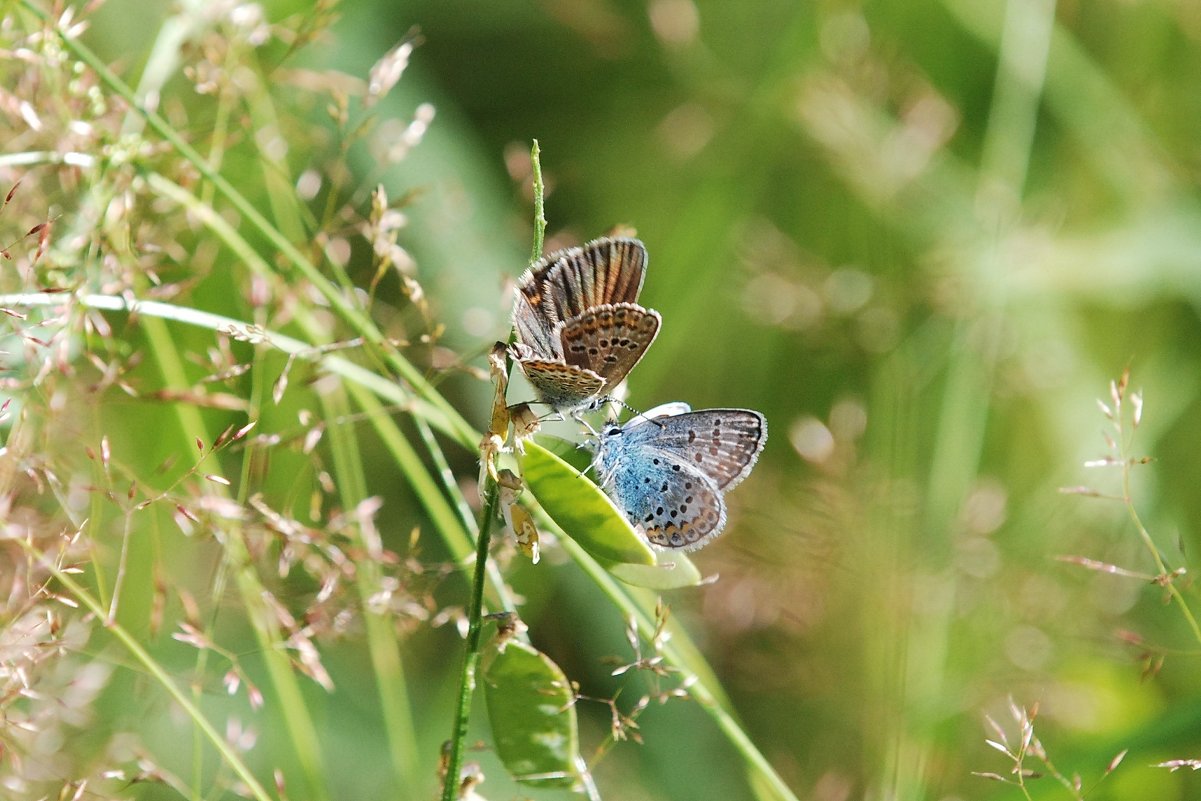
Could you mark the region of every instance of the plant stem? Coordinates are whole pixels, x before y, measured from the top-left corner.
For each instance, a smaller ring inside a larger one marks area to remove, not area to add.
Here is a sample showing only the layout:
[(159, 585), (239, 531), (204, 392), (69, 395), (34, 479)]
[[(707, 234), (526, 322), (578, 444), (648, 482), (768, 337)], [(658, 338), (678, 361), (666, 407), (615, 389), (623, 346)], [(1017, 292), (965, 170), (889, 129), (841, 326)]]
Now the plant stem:
[(547, 223), (545, 216), (544, 201), (544, 188), (540, 163), (540, 147), (537, 139), (533, 139), (531, 150), (532, 185), (534, 210), (534, 230), (532, 251), (530, 260), (531, 264), (535, 262), (541, 257), (544, 245), (544, 240)]
[(492, 525), (499, 497), (499, 488), (496, 481), (490, 479), (487, 483), (486, 499), (480, 518), (471, 598), (468, 610), (468, 632), (466, 640), (466, 650), (461, 670), (459, 699), (449, 752), (442, 801), (457, 801), (471, 704), (475, 683), (475, 673), (479, 658), (482, 629), (482, 609)]
[(1201, 644), (1201, 628), (1181, 592), (1169, 576), (1169, 571), (1156, 545), (1141, 519), (1132, 500), (1131, 479), (1132, 460), (1128, 452), (1129, 445), (1125, 433), (1120, 431), (1122, 467), (1122, 492), (1124, 505), (1141, 539), (1151, 554), (1158, 571), (1158, 575), (1165, 578), (1164, 585), (1172, 599), (1177, 603), (1195, 639)]
[[(204, 716), (200, 710), (175, 683), (162, 667), (125, 628), (114, 622), (107, 622), (104, 627), (113, 634), (152, 677), (159, 683), (210, 742), (226, 763), (246, 786), (249, 797), (262, 801), (270, 801), (270, 797), (237, 752)], [(88, 591), (46, 554), (38, 551), (27, 540), (11, 539), (30, 556), (40, 561), (68, 591), (102, 621), (106, 619), (106, 610)]]
[[(698, 705), (714, 722), (740, 756), (746, 768), (748, 781), (758, 798), (779, 801), (797, 801), (797, 797), (754, 743), (730, 710), (729, 703), (710, 667), (689, 639), (687, 633), (677, 628), (672, 639), (663, 645), (663, 654), (667, 664), (691, 676), (687, 691)], [(633, 620), (641, 636), (648, 641), (655, 637), (655, 627), (652, 595), (627, 587), (623, 587), (573, 540), (564, 536), (559, 543), (625, 618)]]
[[(415, 394), (438, 410), (459, 437), (471, 440), (471, 428), (456, 410), (438, 393), (421, 372), (394, 348), (386, 344), (386, 339), (366, 314), (323, 276), (315, 265), (288, 239), (269, 222), (264, 214), (193, 148), (184, 139), (164, 117), (152, 110), (143, 107), (132, 89), (101, 61), (98, 56), (80, 41), (55, 29), (60, 41), (65, 48), (97, 74), (99, 80), (115, 94), (126, 100), (147, 125), (193, 166), (238, 213), (249, 227), (259, 232), (291, 267), (319, 291), (334, 312), (358, 335), (363, 337), (368, 350), (373, 352), (411, 387)], [(53, 24), (49, 13), (32, 0), (22, 0), (22, 6), (46, 24)]]
[[(491, 470), (485, 470), (485, 498), (478, 528), (472, 593), (468, 611), (468, 630), (465, 654), (461, 670), (459, 701), (447, 761), (442, 801), (457, 801), (461, 781), (463, 755), (468, 729), (471, 702), (475, 685), (475, 673), (479, 658), (482, 624), (483, 597), (487, 573), (492, 524), (496, 516), (499, 493), (499, 486)], [(544, 209), (544, 188), (541, 174), (539, 145), (535, 138), (531, 150), (534, 214), (534, 235), (531, 263), (536, 262), (542, 254), (546, 224)], [(506, 356), (506, 367), (511, 371), (511, 363)]]
[[(284, 353), (304, 358), (319, 364), (323, 368), (367, 389), (378, 396), (424, 417), (432, 426), (466, 447), (469, 441), (473, 448), (480, 435), (468, 429), (461, 429), (442, 415), (438, 407), (414, 396), (397, 382), (373, 372), (345, 358), (273, 330), (265, 330), (264, 335), (271, 345)], [(39, 292), (6, 294), (0, 295), (0, 306), (43, 307), (52, 308), (75, 302), (88, 309), (132, 313), (173, 321), (207, 329), (217, 333), (229, 331), (244, 332), (250, 327), (246, 321), (158, 301), (129, 299), (122, 296), (91, 294), (71, 295)]]

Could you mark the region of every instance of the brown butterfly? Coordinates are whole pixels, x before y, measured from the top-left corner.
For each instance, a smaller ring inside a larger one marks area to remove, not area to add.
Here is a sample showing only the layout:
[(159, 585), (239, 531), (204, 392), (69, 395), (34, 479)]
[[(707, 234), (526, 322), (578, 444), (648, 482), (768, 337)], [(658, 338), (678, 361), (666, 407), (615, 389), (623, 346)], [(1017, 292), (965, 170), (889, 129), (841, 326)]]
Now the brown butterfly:
[(640, 360), (658, 333), (661, 321), (660, 315), (635, 303), (645, 277), (647, 254), (642, 242), (631, 238), (599, 238), (580, 247), (557, 251), (543, 257), (520, 277), (512, 319), (519, 339), (512, 353), (540, 399), (560, 414), (598, 408)]

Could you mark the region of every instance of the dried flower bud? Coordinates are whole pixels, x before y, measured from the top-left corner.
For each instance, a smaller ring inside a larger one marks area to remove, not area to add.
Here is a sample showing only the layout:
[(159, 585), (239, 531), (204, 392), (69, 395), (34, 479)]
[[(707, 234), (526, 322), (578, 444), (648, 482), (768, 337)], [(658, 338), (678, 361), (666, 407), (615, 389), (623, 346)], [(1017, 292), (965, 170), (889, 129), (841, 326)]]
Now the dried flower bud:
[(488, 479), (497, 481), (497, 474), (495, 465), (496, 457), (505, 450), (503, 437), (489, 432), (484, 437), (480, 442), (481, 466), (479, 477), (479, 485), (482, 493), (483, 488)]
[(504, 520), (513, 533), (519, 550), (536, 565), (540, 559), (539, 534), (529, 510), (517, 503), (523, 488), (522, 480), (510, 470), (504, 469), (498, 472), (497, 480), (500, 492), (500, 498)]
[(522, 403), (508, 409), (514, 429), (514, 445), (519, 453), (524, 453), (523, 443), (539, 430), (540, 424), (538, 416), (533, 412), (529, 404)]

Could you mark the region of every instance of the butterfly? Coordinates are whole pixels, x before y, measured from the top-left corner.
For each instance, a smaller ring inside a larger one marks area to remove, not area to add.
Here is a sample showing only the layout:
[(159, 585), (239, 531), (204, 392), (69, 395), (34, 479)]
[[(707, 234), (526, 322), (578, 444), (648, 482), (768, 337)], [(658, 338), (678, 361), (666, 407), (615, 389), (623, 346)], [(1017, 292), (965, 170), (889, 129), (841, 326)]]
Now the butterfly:
[(686, 403), (676, 402), (657, 407), (622, 424), (610, 423), (602, 428), (594, 445), (593, 465), (600, 485), (637, 530), (643, 532), (651, 544), (662, 548), (698, 549), (720, 534), (726, 523), (725, 493), (742, 481), (751, 471), (767, 439), (766, 417), (756, 411), (744, 409), (711, 409), (692, 411)]
[(598, 408), (640, 360), (657, 335), (661, 322), (659, 313), (636, 304), (646, 273), (647, 251), (637, 238), (600, 238), (582, 246), (546, 254), (519, 278), (512, 320), (518, 337), (512, 353), (539, 398), (560, 413)]

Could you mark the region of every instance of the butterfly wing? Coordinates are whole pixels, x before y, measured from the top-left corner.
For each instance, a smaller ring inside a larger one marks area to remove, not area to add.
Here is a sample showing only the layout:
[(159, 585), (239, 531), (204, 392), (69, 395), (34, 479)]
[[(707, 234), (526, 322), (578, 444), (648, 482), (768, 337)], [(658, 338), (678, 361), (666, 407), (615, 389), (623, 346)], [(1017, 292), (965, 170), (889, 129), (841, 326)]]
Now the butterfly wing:
[(518, 278), (514, 318), (515, 325), (522, 314), (531, 314), (542, 318), (542, 324), (547, 328), (552, 330), (557, 322), (561, 321), (550, 298), (552, 287), (548, 282), (548, 277), (552, 271), (557, 270), (564, 251), (558, 251), (545, 255)]
[(696, 550), (721, 533), (726, 521), (726, 509), (721, 493), (709, 478), (685, 463), (637, 446), (614, 453), (618, 462), (610, 472), (609, 493), (634, 527), (644, 532), (648, 540), (657, 547)]
[(605, 384), (605, 380), (594, 371), (558, 361), (535, 359), (520, 359), (518, 363), (540, 399), (558, 411), (577, 408), (599, 393)]
[(639, 240), (630, 238), (600, 238), (582, 246), (558, 252), (558, 262), (544, 272), (543, 283), (549, 296), (551, 308), (561, 321), (580, 315), (592, 307), (636, 302), (645, 278), (648, 256), (645, 247)]
[(556, 332), (557, 325), (540, 310), (532, 306), (529, 299), (520, 291), (515, 299), (512, 317), (518, 340), (536, 358), (554, 360), (560, 359), (562, 354), (559, 348), (560, 340)]
[(658, 417), (673, 416), (686, 413), (692, 410), (688, 403), (681, 401), (673, 401), (664, 403), (647, 410), (635, 416), (626, 426), (635, 425), (642, 421)]
[(579, 247), (556, 251), (546, 255), (524, 272), (518, 281), (513, 313), (513, 322), (521, 342), (535, 349), (542, 358), (553, 359), (560, 355), (555, 329), (560, 322), (583, 315), (594, 307), (635, 302), (644, 280), (648, 256), (641, 241), (629, 238), (601, 238)]
[(763, 415), (756, 411), (743, 409), (707, 409), (670, 416), (661, 416), (646, 420), (627, 430), (627, 439), (682, 460), (690, 466), (712, 479), (718, 489), (724, 492), (735, 486), (749, 474), (766, 442), (767, 424)]
[(559, 330), (561, 352), (566, 363), (594, 372), (605, 380), (601, 393), (607, 392), (623, 380), (641, 359), (657, 335), (661, 322), (660, 314), (631, 303), (621, 303), (596, 307), (566, 321)]

